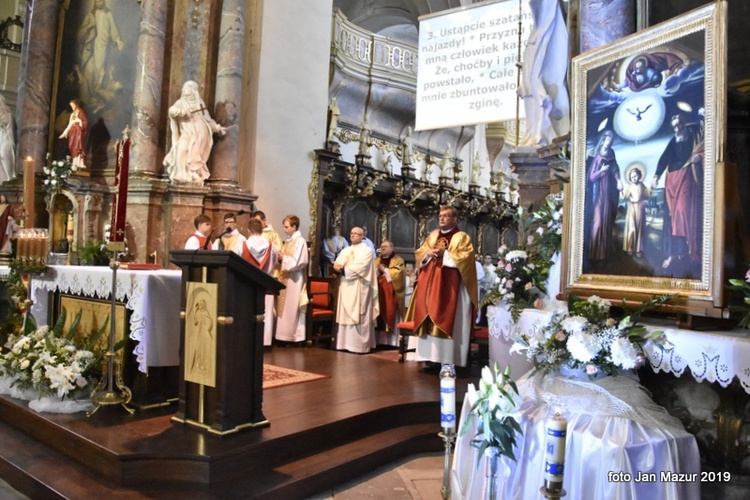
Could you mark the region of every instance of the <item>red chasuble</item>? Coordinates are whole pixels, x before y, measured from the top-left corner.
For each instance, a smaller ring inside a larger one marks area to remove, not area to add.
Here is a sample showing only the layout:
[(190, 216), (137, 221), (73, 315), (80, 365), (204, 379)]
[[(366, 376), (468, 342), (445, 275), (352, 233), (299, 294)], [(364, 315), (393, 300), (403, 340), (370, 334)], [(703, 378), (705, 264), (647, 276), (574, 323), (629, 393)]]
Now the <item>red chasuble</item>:
[[(386, 330), (390, 332), (394, 331), (395, 327), (398, 308), (398, 298), (394, 289), (393, 283), (388, 281), (382, 274), (378, 279), (379, 291), (379, 296), (380, 314), (386, 326)], [(387, 258), (379, 257), (379, 264), (388, 269), (390, 265), (391, 257)]]
[(454, 268), (443, 266), (442, 259), (432, 259), (420, 271), (418, 279), (406, 317), (407, 321), (415, 321), (415, 333), (421, 336), (427, 334), (444, 338), (452, 338), (455, 317), (459, 299), (459, 289), (462, 278), (473, 304), (477, 304), (477, 283), (472, 244), (468, 236), (456, 227), (444, 234), (439, 230), (432, 232), (421, 248), (415, 252), (418, 262), (422, 260), (427, 250), (437, 247), (444, 249), (449, 253), (458, 267)]

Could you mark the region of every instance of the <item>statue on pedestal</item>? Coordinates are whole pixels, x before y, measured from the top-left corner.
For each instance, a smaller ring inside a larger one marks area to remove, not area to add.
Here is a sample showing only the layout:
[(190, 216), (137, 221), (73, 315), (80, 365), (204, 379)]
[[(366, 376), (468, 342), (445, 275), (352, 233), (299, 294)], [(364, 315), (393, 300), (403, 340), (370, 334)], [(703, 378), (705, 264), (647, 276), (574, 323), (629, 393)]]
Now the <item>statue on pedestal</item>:
[(362, 123), (360, 127), (359, 146), (359, 155), (365, 155), (370, 156), (369, 149), (372, 144), (370, 136), (371, 132), (367, 123), (366, 118)]
[(412, 134), (412, 130), (411, 126), (408, 126), (404, 137), (402, 140), (400, 149), (401, 155), (402, 167), (411, 167), (414, 162), (414, 155)]
[(69, 102), (72, 112), (66, 127), (59, 137), (61, 139), (68, 138), (68, 147), (71, 160), (73, 165), (79, 168), (85, 168), (85, 148), (89, 122), (79, 99), (74, 99)]
[(0, 183), (14, 179), (16, 177), (15, 166), (15, 143), (13, 129), (13, 119), (12, 114), (9, 108), (6, 104), (5, 99), (0, 93)]
[(475, 156), (474, 160), (472, 164), (471, 177), (471, 183), (478, 186), (480, 175), (481, 177), (482, 166), (479, 159), (479, 153), (477, 152)]
[(213, 132), (223, 136), (227, 129), (213, 120), (209, 114), (204, 102), (199, 95), (197, 82), (187, 81), (183, 86), (181, 96), (169, 109), (171, 136), (171, 149), (164, 158), (163, 163), (172, 182), (202, 182), (210, 176), (206, 163), (210, 155), (213, 144)]
[(440, 165), (441, 171), (441, 177), (448, 177), (451, 173), (453, 169), (453, 157), (452, 150), (449, 143), (447, 147), (443, 154), (442, 160)]
[(336, 101), (336, 97), (331, 97), (330, 102), (328, 109), (329, 115), (329, 123), (327, 137), (327, 146), (330, 146), (334, 141), (334, 134), (337, 127), (338, 119), (341, 113)]

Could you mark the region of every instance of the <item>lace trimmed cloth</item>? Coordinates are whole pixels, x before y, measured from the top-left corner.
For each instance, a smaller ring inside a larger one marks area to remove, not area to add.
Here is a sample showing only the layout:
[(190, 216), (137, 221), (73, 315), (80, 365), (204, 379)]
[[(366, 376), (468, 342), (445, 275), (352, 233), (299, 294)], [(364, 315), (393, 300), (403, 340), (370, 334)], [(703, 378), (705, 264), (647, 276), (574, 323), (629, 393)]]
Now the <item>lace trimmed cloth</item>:
[[(131, 311), (129, 337), (136, 342), (134, 350), (139, 370), (146, 374), (148, 366), (179, 366), (179, 318), (181, 287), (181, 271), (172, 270), (146, 271), (118, 270), (115, 290), (117, 301), (125, 303), (127, 309)], [(33, 278), (31, 295), (34, 302), (31, 311), (40, 326), (46, 324), (49, 299), (49, 292), (58, 292), (108, 300), (112, 291), (112, 270), (107, 267), (81, 266), (52, 266), (49, 272), (42, 276)]]
[[(524, 376), (517, 383), (522, 400), (520, 424), (524, 434), (518, 437), (515, 463), (502, 456), (497, 479), (498, 498), (515, 499), (538, 498), (543, 481), (546, 437), (546, 420), (558, 412), (568, 421), (565, 459), (564, 488), (567, 492), (566, 499), (609, 498), (613, 499), (652, 498), (679, 500), (700, 498), (700, 457), (695, 437), (686, 432), (679, 421), (653, 402), (638, 382), (626, 376), (609, 376), (595, 382), (565, 377), (558, 374)], [(464, 499), (481, 498), (485, 487), (486, 456), (477, 464), (477, 449), (469, 445), (477, 430), (471, 429), (457, 439), (452, 471), (452, 489), (454, 497)], [(458, 429), (462, 429), (471, 406), (467, 393)], [(671, 480), (664, 473), (685, 474), (686, 481)]]

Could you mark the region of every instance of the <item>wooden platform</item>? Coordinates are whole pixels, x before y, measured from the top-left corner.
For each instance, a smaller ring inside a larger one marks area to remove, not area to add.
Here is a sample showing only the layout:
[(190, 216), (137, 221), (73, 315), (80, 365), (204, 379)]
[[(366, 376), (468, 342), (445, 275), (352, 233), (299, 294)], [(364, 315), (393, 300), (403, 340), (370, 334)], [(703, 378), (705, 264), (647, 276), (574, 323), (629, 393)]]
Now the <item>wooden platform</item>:
[[(118, 498), (298, 498), (315, 494), (352, 479), (409, 454), (443, 450), (443, 444), (439, 437), (439, 385), (436, 372), (425, 372), (421, 363), (408, 362), (403, 364), (370, 355), (359, 355), (316, 348), (275, 348), (265, 357), (265, 362), (284, 367), (323, 374), (330, 378), (265, 390), (263, 410), (271, 424), (268, 428), (247, 430), (221, 438), (169, 421), (176, 408), (140, 411), (131, 417), (117, 407), (104, 407), (88, 420), (83, 413), (69, 415), (39, 414), (27, 408), (27, 403), (0, 395), (0, 477), (31, 498), (89, 498), (100, 495)], [(457, 385), (457, 401), (462, 401), (468, 383), (474, 379), (460, 378)]]

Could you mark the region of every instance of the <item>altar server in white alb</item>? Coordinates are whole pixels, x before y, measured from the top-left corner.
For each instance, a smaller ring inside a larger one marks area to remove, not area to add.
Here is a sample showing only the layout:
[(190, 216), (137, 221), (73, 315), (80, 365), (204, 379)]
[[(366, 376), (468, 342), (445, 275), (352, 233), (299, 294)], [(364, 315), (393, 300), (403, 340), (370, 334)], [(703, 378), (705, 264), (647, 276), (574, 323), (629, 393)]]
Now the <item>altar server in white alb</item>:
[(376, 346), (375, 327), (375, 320), (379, 313), (377, 277), (373, 253), (370, 247), (363, 243), (365, 235), (364, 230), (359, 227), (353, 227), (350, 235), (351, 245), (342, 250), (334, 263), (334, 269), (341, 275), (338, 299), (336, 320), (338, 324), (338, 331), (336, 341), (336, 349), (359, 353), (366, 353)]
[[(274, 247), (267, 239), (263, 237), (263, 226), (261, 221), (253, 218), (249, 220), (248, 224), (249, 236), (246, 242), (243, 251), (243, 258), (269, 275), (273, 274), (274, 268), (278, 261), (277, 253)], [(271, 294), (265, 294), (264, 322), (264, 346), (272, 346), (275, 319), (274, 308), (275, 296)]]
[(237, 230), (236, 221), (236, 215), (233, 213), (227, 213), (224, 218), (224, 224), (226, 228), (223, 234), (213, 242), (212, 249), (217, 250), (224, 250), (231, 251), (240, 256), (243, 256), (243, 249), (245, 245), (246, 238)]
[(306, 242), (299, 230), (300, 219), (295, 215), (288, 215), (283, 222), (283, 226), (287, 239), (284, 243), (278, 258), (281, 265), (279, 279), (286, 288), (282, 290), (276, 300), (276, 307), (277, 321), (275, 337), (278, 341), (298, 343), (304, 342), (306, 337), (305, 322), (305, 312), (309, 301), (306, 287), (309, 256)]

